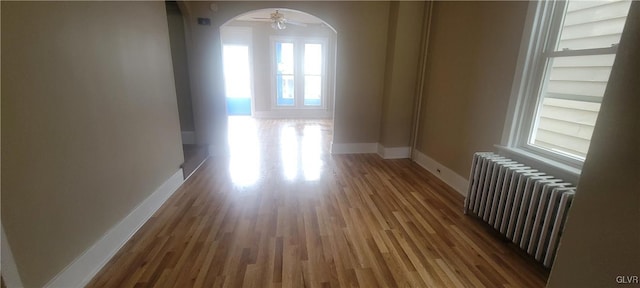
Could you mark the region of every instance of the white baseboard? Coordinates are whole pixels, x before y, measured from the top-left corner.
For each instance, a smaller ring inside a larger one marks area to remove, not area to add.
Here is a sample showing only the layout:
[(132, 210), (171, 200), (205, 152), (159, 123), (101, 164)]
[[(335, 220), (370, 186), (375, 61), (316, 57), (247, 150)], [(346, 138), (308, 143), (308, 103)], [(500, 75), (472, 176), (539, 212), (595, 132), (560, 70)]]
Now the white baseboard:
[(353, 154), (376, 153), (384, 159), (395, 159), (410, 158), (411, 152), (411, 147), (396, 147), (386, 148), (382, 145), (378, 143), (331, 143), (331, 154)]
[(377, 149), (378, 145), (377, 143), (331, 143), (331, 154), (354, 154), (373, 153), (377, 153)]
[(462, 195), (466, 197), (469, 183), (467, 179), (459, 175), (452, 170), (434, 160), (418, 150), (414, 150), (414, 155), (413, 160), (421, 166), (427, 170), (440, 179), (455, 190)]
[(378, 148), (377, 153), (384, 159), (401, 159), (410, 158), (411, 156), (411, 148), (409, 147), (393, 147), (387, 148), (382, 145), (383, 144), (378, 144)]
[(113, 227), (100, 239), (45, 285), (45, 287), (84, 287), (116, 253), (183, 183), (183, 174), (182, 169), (179, 169), (126, 217)]
[(303, 119), (316, 119), (333, 118), (333, 113), (328, 110), (305, 109), (301, 109), (295, 110), (291, 109), (275, 109), (277, 110), (263, 111), (255, 111), (252, 116), (255, 118), (264, 119), (284, 119), (288, 118)]
[(195, 131), (181, 131), (182, 144), (196, 144), (196, 138)]
[(6, 286), (6, 287), (10, 288), (19, 287), (25, 287), (23, 285), (9, 244), (3, 226), (1, 226), (1, 242), (0, 246), (1, 252), (1, 273)]

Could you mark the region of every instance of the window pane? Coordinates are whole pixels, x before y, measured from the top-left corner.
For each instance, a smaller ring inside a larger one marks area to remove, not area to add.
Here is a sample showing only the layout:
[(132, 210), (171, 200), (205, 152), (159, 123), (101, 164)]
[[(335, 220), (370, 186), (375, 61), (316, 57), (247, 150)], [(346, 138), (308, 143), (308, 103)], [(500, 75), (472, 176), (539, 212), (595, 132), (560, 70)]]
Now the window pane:
[(277, 97), (276, 102), (278, 106), (294, 106), (294, 79), (293, 75), (283, 75), (279, 74), (276, 76), (277, 88)]
[(277, 66), (276, 71), (280, 74), (294, 74), (294, 62), (293, 43), (288, 43), (276, 42), (276, 60)]
[(543, 94), (543, 98), (536, 115), (535, 126), (529, 142), (533, 145), (584, 158), (588, 150), (589, 144), (604, 92), (611, 70), (615, 55), (596, 55), (592, 56), (559, 57), (550, 59), (551, 65)]
[(574, 96), (585, 101), (600, 102), (607, 84), (615, 56), (612, 53), (608, 55), (562, 57), (551, 59), (552, 64), (546, 89), (546, 93), (561, 96)]
[(304, 96), (304, 105), (309, 106), (321, 106), (322, 85), (321, 87), (322, 79), (321, 75), (322, 73), (322, 44), (305, 44), (304, 49), (304, 71), (305, 75)]
[(320, 75), (322, 70), (322, 48), (321, 44), (305, 44), (304, 57), (304, 73), (307, 75)]
[(294, 82), (294, 47), (293, 43), (281, 42), (276, 42), (276, 91), (276, 104), (279, 106), (291, 106), (295, 105)]
[(560, 51), (566, 49), (577, 50), (581, 49), (602, 48), (610, 47), (619, 42), (631, 1), (571, 1), (567, 4), (567, 8), (563, 24), (561, 28), (560, 39), (556, 49)]
[(304, 105), (311, 106), (317, 106), (321, 105), (321, 76), (305, 76), (304, 99)]

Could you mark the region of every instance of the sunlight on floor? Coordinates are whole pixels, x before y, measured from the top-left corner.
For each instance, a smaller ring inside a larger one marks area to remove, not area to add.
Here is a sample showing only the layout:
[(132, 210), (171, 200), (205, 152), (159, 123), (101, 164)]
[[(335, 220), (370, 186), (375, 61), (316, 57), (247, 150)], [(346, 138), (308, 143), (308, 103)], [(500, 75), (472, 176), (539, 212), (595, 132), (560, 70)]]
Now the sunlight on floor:
[[(230, 116), (228, 123), (228, 136), (230, 156), (229, 169), (230, 175), (234, 184), (240, 187), (252, 186), (258, 182), (261, 177), (266, 177), (269, 172), (263, 169), (277, 169), (271, 173), (281, 173), (287, 181), (316, 181), (320, 180), (325, 163), (322, 157), (325, 152), (323, 142), (329, 140), (323, 133), (322, 124), (316, 121), (292, 120), (260, 120), (243, 116)], [(271, 133), (275, 142), (265, 143), (262, 133)], [(269, 163), (277, 163), (281, 165), (271, 167)]]
[(283, 173), (286, 179), (291, 181), (295, 179), (297, 175), (298, 165), (298, 141), (294, 127), (283, 127), (280, 131), (280, 139), (279, 137), (281, 159), (283, 167)]
[(302, 149), (301, 161), (302, 169), (305, 181), (314, 181), (319, 180), (322, 171), (323, 163), (320, 157), (321, 152), (321, 127), (318, 125), (312, 125), (310, 126), (305, 126), (303, 130)]
[(250, 186), (256, 183), (260, 176), (260, 157), (260, 145), (257, 126), (254, 120), (249, 117), (236, 116), (234, 117), (229, 117), (228, 126), (229, 124), (228, 135), (230, 159), (229, 164), (229, 172), (233, 183), (239, 187)]

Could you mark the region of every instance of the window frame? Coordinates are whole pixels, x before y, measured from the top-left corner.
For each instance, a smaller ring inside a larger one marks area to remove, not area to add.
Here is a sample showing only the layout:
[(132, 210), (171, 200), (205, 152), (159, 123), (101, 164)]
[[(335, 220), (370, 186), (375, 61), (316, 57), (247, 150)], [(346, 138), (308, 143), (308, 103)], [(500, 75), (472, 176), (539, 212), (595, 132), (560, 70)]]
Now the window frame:
[[(319, 110), (319, 109), (326, 110), (329, 102), (327, 98), (328, 92), (328, 79), (327, 75), (328, 55), (328, 39), (324, 37), (307, 37), (285, 36), (270, 36), (270, 49), (271, 67), (270, 71), (271, 79), (271, 108), (274, 110), (308, 110), (312, 109)], [(294, 105), (277, 105), (277, 85), (276, 80), (277, 74), (276, 51), (275, 47), (277, 42), (284, 42), (293, 43), (294, 57)], [(321, 91), (320, 100), (321, 105), (304, 105), (304, 81), (305, 77), (304, 68), (304, 44), (320, 44), (322, 48)]]
[[(326, 82), (327, 44), (327, 40), (320, 40), (316, 38), (306, 38), (306, 40), (302, 41), (300, 46), (305, 48), (301, 48), (300, 52), (301, 68), (301, 72), (300, 72), (302, 84), (300, 89), (302, 93), (301, 100), (300, 99), (302, 107), (315, 108), (322, 108), (326, 106), (326, 89), (327, 91)], [(306, 61), (306, 44), (315, 44), (320, 45), (321, 53), (320, 74), (307, 74), (305, 65)], [(320, 76), (320, 87), (321, 91), (320, 96), (320, 105), (309, 105), (305, 104), (306, 96), (306, 80), (307, 76)]]
[(512, 97), (516, 96), (521, 104), (516, 107), (514, 121), (508, 144), (509, 147), (523, 150), (549, 160), (553, 160), (578, 169), (582, 169), (582, 160), (567, 156), (536, 146), (529, 144), (529, 139), (536, 124), (536, 113), (542, 101), (541, 93), (545, 88), (544, 77), (550, 68), (547, 64), (549, 57), (547, 52), (554, 41), (551, 39), (558, 38), (563, 15), (567, 3), (563, 1), (535, 1), (530, 3), (529, 11), (535, 11), (533, 15), (528, 15), (529, 33), (524, 33), (521, 50), (526, 49), (525, 57), (520, 77), (514, 83)]
[(552, 66), (547, 63), (556, 57), (598, 55), (607, 54), (617, 54), (617, 44), (611, 47), (575, 50), (555, 51), (555, 45), (560, 33), (565, 12), (568, 1), (531, 1), (529, 6), (522, 37), (518, 59), (501, 144), (498, 148), (507, 154), (516, 158), (531, 160), (546, 169), (558, 171), (568, 180), (577, 183), (584, 161), (582, 157), (574, 156), (529, 144), (529, 140), (535, 129), (538, 120), (536, 114), (542, 104), (543, 99), (542, 94), (547, 82), (545, 78)]
[[(292, 37), (271, 37), (271, 60), (272, 64), (271, 71), (271, 75), (272, 97), (272, 107), (279, 109), (294, 108), (297, 106), (297, 101), (298, 97), (296, 89), (296, 83), (298, 80), (298, 69), (297, 48), (297, 44)], [(280, 74), (281, 75), (292, 75), (294, 84), (293, 87), (294, 88), (293, 95), (293, 105), (278, 105), (278, 93), (277, 78), (279, 74), (278, 71), (277, 66), (276, 45), (277, 43), (291, 43), (293, 52), (293, 69), (292, 74)]]

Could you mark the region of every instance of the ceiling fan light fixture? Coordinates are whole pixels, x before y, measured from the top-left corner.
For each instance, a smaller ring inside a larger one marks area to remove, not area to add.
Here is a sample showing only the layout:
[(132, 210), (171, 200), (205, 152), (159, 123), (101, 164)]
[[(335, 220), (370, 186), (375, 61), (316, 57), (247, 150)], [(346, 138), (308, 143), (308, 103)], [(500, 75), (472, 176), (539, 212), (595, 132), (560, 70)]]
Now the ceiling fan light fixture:
[(280, 21), (274, 21), (271, 25), (272, 28), (276, 30), (282, 30), (286, 29), (286, 25), (285, 25), (284, 21), (278, 20)]

